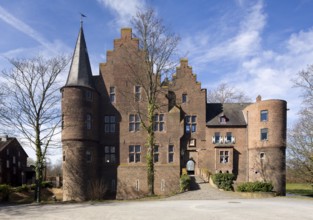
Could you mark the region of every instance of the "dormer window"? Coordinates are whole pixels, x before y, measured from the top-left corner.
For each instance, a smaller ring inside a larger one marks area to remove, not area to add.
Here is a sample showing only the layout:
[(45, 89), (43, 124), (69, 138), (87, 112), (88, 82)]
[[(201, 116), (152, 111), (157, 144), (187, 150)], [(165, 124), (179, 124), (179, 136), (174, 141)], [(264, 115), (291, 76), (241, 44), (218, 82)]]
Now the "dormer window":
[(219, 120), (220, 124), (226, 124), (229, 120), (225, 115), (221, 115), (223, 116), (220, 116)]

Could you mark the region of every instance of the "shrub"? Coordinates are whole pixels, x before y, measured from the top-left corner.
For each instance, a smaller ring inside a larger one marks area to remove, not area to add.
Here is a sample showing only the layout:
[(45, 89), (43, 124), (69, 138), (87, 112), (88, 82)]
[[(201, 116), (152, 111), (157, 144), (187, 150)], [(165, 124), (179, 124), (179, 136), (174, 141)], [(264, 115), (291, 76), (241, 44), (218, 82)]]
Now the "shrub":
[(255, 181), (257, 182), (249, 182), (243, 183), (237, 186), (237, 191), (242, 192), (271, 192), (273, 189), (273, 185), (270, 183)]
[(53, 183), (49, 181), (43, 181), (41, 184), (42, 188), (53, 188)]
[(10, 186), (5, 184), (1, 184), (3, 185), (0, 185), (0, 200), (3, 201), (9, 201), (9, 197), (12, 190)]
[(31, 190), (35, 190), (36, 188), (36, 184), (31, 184), (30, 187)]
[(188, 191), (190, 187), (190, 178), (187, 174), (183, 174), (182, 176), (181, 174), (180, 181), (180, 190), (181, 192)]
[(19, 186), (15, 188), (15, 191), (18, 192), (28, 192), (30, 188), (25, 184), (21, 185), (23, 186)]
[(235, 178), (234, 174), (228, 173), (216, 173), (218, 174), (214, 174), (212, 177), (214, 184), (216, 184), (218, 188), (228, 191), (231, 191), (233, 189), (232, 185)]

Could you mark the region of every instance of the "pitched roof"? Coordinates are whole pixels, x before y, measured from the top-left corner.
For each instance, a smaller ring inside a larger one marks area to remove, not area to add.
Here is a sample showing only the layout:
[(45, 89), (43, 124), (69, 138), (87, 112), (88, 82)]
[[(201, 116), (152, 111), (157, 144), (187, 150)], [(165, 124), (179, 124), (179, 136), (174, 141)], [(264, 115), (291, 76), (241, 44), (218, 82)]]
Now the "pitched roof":
[(14, 142), (18, 142), (17, 143), (20, 147), (22, 150), (26, 155), (28, 158), (28, 155), (21, 145), (20, 144), (16, 138), (12, 137), (8, 137), (6, 141), (2, 141), (0, 138), (0, 152), (4, 150), (5, 148), (9, 146), (10, 148), (10, 145), (14, 144)]
[[(246, 123), (242, 110), (246, 107), (252, 103), (223, 103), (225, 104), (219, 103), (207, 103), (206, 110), (206, 121), (207, 121), (206, 125), (209, 126), (219, 126), (223, 127), (234, 126), (246, 126)], [(221, 116), (225, 116), (228, 120), (225, 124), (221, 124), (220, 122), (220, 118)]]
[(81, 25), (77, 40), (71, 64), (69, 73), (65, 87), (66, 86), (79, 86), (88, 87), (93, 89), (95, 88), (94, 83), (92, 77), (92, 73), (87, 49), (83, 30), (83, 28)]

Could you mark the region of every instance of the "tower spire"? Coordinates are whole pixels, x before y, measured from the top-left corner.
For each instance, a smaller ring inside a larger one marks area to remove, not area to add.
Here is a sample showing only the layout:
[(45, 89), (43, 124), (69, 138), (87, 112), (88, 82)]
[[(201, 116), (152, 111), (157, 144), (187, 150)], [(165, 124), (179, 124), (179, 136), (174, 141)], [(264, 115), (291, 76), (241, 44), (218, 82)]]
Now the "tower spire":
[(66, 86), (80, 86), (92, 88), (94, 89), (94, 83), (92, 77), (92, 73), (87, 49), (83, 30), (82, 21), (82, 17), (86, 17), (85, 15), (81, 14), (81, 25), (76, 44), (71, 64), (69, 73), (65, 87)]

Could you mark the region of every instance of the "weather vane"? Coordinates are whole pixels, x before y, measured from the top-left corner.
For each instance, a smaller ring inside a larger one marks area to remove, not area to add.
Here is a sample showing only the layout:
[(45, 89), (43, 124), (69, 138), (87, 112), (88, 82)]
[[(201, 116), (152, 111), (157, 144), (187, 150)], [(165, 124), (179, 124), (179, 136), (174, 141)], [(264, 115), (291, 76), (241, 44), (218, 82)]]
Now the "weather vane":
[(81, 26), (83, 23), (83, 18), (87, 17), (87, 16), (81, 13), (79, 14), (81, 15), (80, 18)]

